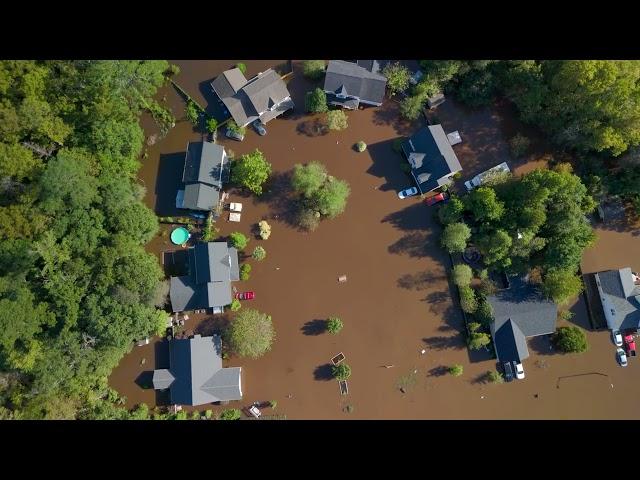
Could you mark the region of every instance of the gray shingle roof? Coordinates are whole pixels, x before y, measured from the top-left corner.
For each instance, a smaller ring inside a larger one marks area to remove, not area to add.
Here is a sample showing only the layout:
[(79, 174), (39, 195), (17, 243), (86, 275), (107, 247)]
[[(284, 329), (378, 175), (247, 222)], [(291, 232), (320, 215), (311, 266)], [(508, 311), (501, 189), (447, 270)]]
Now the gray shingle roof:
[(412, 172), (421, 192), (427, 193), (444, 184), (450, 183), (448, 176), (463, 169), (447, 138), (442, 126), (438, 124), (422, 128), (402, 144), (402, 150), (412, 167)]
[(184, 276), (180, 277), (171, 277), (170, 282), (170, 299), (173, 312), (189, 311), (204, 308), (209, 308), (207, 294), (206, 285), (197, 285), (191, 276)]
[(357, 65), (360, 66), (373, 73), (378, 73), (380, 70), (380, 64), (378, 60), (357, 60)]
[(284, 81), (272, 68), (247, 81), (237, 69), (224, 72), (214, 80), (211, 85), (214, 91), (225, 105), (236, 123), (241, 126), (245, 126), (259, 118), (264, 124), (294, 106)]
[(171, 402), (174, 404), (191, 405), (195, 406), (220, 401), (238, 400), (242, 398), (241, 383), (241, 367), (222, 368), (222, 343), (219, 336), (203, 337), (197, 335), (189, 339), (175, 339), (170, 341), (170, 370), (174, 380), (170, 387)]
[(492, 305), (494, 320), (491, 329), (498, 358), (502, 361), (521, 360), (529, 356), (523, 338), (553, 333), (555, 331), (557, 315), (557, 305), (550, 300), (546, 299), (536, 286), (527, 282), (525, 278), (519, 277), (511, 277), (509, 289), (500, 290), (493, 295), (487, 296), (487, 301)]
[(222, 173), (224, 161), (226, 157), (224, 148), (220, 145), (210, 142), (190, 142), (187, 147), (185, 158), (185, 163), (183, 173), (183, 183), (198, 182), (217, 187), (222, 189)]
[(175, 380), (175, 378), (171, 372), (167, 369), (158, 369), (154, 370), (153, 379), (153, 388), (157, 390), (162, 390), (170, 387)]
[(608, 326), (613, 330), (618, 330), (637, 329), (640, 324), (640, 304), (635, 296), (640, 295), (640, 286), (635, 285), (630, 267), (617, 270), (610, 270), (596, 273), (595, 277)]
[(384, 98), (387, 80), (383, 75), (369, 71), (355, 63), (338, 60), (331, 60), (328, 65), (325, 77), (324, 87), (324, 91), (328, 93), (339, 93), (358, 98), (360, 102), (368, 103), (378, 105), (382, 103)]
[(219, 190), (217, 188), (201, 183), (193, 183), (185, 186), (183, 199), (182, 208), (194, 210), (209, 211), (218, 204), (220, 196)]

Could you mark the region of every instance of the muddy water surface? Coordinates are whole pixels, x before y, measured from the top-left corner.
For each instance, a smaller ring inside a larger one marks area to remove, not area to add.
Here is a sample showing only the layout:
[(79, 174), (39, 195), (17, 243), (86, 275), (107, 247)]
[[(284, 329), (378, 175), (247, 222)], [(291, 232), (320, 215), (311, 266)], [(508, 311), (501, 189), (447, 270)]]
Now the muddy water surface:
[[(313, 87), (297, 70), (288, 85), (297, 106), (295, 113), (267, 124), (268, 136), (260, 137), (250, 130), (244, 142), (219, 141), (239, 155), (259, 147), (273, 165), (275, 180), (262, 201), (232, 192), (230, 200), (244, 202), (241, 224), (219, 222), (222, 236), (237, 230), (249, 235), (255, 222), (267, 217), (272, 225), (272, 237), (265, 242), (252, 237), (248, 250), (261, 243), (269, 254), (263, 262), (254, 262), (251, 280), (237, 283), (238, 289), (256, 291), (256, 299), (246, 304), (272, 315), (277, 335), (273, 350), (258, 361), (231, 357), (224, 365), (243, 367), (244, 401), (236, 403), (239, 408), (255, 401), (278, 400), (277, 410), (291, 419), (532, 418), (639, 418), (640, 368), (635, 359), (624, 370), (615, 364), (615, 350), (606, 332), (588, 332), (591, 349), (583, 355), (561, 355), (554, 352), (545, 338), (529, 340), (530, 358), (525, 362), (526, 380), (503, 385), (484, 384), (482, 374), (496, 367), (493, 360), (470, 357), (461, 337), (462, 319), (446, 275), (447, 258), (438, 246), (439, 228), (433, 217), (435, 211), (416, 198), (398, 200), (396, 192), (411, 185), (409, 178), (398, 169), (399, 157), (390, 147), (397, 136), (411, 134), (420, 124), (399, 123), (396, 102), (388, 101), (381, 108), (350, 112), (348, 130), (318, 135), (314, 117), (303, 114), (303, 93)], [(505, 106), (470, 112), (448, 100), (437, 113), (446, 131), (460, 130), (464, 143), (456, 148), (465, 172), (462, 181), (506, 159), (520, 173), (545, 164), (549, 154), (543, 146), (535, 146), (525, 160), (511, 161), (506, 142), (521, 127)], [(301, 233), (286, 222), (289, 205), (281, 193), (282, 177), (296, 164), (315, 160), (325, 163), (330, 173), (351, 183), (351, 194), (345, 214), (324, 223), (313, 233)], [(162, 215), (170, 213), (180, 178), (186, 142), (202, 138), (185, 122), (179, 122), (166, 138), (150, 148), (139, 178), (147, 185), (146, 203)], [(128, 398), (128, 405), (157, 402), (153, 391), (142, 389), (153, 366), (164, 366), (166, 345), (159, 340), (144, 347), (136, 347), (123, 360), (110, 379), (111, 385)], [(236, 61), (175, 62), (182, 68), (176, 80), (198, 101), (211, 101), (202, 86)], [(626, 261), (622, 247), (640, 249), (633, 231), (599, 232), (600, 240), (593, 252), (618, 248), (620, 262)], [(328, 378), (330, 358), (342, 351), (353, 371), (347, 396), (340, 396), (337, 382)], [(193, 315), (185, 327), (206, 334), (226, 319)], [(339, 315), (346, 326), (337, 337), (321, 332), (320, 323), (330, 315)], [(247, 61), (248, 76), (285, 61)], [(158, 237), (147, 246), (155, 255), (172, 248), (167, 237)], [(583, 299), (572, 306), (575, 324), (588, 325)], [(181, 100), (168, 88), (161, 92), (176, 112), (182, 112)], [(464, 374), (456, 379), (445, 373), (444, 367), (458, 363), (464, 365)], [(585, 262), (592, 257), (607, 265), (613, 259), (587, 251)], [(361, 139), (369, 145), (365, 153), (357, 153), (352, 146)], [(340, 275), (347, 275), (346, 283), (337, 282)], [(353, 407), (352, 413), (345, 413), (347, 404)]]

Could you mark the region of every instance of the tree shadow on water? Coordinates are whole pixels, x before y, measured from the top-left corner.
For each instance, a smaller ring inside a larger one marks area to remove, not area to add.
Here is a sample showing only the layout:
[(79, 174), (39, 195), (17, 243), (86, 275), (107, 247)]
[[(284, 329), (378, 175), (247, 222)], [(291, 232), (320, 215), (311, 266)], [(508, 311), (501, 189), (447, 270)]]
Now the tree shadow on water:
[(314, 119), (306, 120), (299, 122), (296, 128), (297, 133), (310, 137), (314, 137), (323, 136), (328, 134), (329, 130), (319, 117)]
[(413, 232), (402, 237), (388, 247), (388, 252), (392, 254), (405, 255), (414, 258), (418, 258), (427, 257), (428, 251), (426, 244), (426, 241), (428, 234), (425, 232)]
[(153, 378), (154, 370), (147, 370), (149, 371), (144, 371), (135, 379), (135, 383), (142, 389), (153, 389)]
[(401, 288), (409, 290), (424, 290), (431, 284), (434, 282), (438, 282), (446, 278), (444, 275), (433, 274), (435, 273), (427, 271), (423, 272), (419, 272), (414, 274), (405, 274), (397, 280), (397, 285)]
[(315, 368), (314, 373), (314, 379), (318, 381), (328, 381), (334, 379), (332, 372), (332, 366), (329, 362), (328, 364), (321, 365)]
[(230, 324), (230, 320), (227, 314), (220, 315), (216, 315), (207, 317), (201, 321), (195, 329), (195, 334), (199, 334), (203, 336), (209, 336), (215, 334), (224, 334)]
[(448, 367), (442, 365), (433, 368), (428, 371), (428, 376), (431, 377), (440, 377), (444, 376), (448, 374)]
[(301, 329), (304, 335), (312, 336), (316, 336), (322, 334), (326, 332), (326, 321), (322, 319), (317, 319), (306, 322)]
[(459, 349), (463, 347), (464, 345), (459, 335), (453, 336), (442, 336), (426, 337), (421, 340), (431, 349), (436, 350), (443, 350), (452, 348)]

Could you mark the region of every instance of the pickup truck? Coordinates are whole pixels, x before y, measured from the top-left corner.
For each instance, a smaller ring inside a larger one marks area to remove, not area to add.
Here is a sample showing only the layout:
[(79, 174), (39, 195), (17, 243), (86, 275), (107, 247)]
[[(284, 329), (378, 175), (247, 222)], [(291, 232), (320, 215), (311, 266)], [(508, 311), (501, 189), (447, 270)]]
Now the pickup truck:
[(633, 335), (629, 334), (624, 336), (624, 340), (625, 344), (625, 348), (628, 356), (636, 356), (636, 348), (635, 341)]

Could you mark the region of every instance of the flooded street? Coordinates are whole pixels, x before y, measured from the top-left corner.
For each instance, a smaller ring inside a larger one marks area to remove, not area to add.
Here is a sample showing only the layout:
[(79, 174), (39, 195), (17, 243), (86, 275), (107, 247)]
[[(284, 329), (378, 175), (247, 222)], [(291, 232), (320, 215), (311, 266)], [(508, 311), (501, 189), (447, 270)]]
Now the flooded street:
[[(452, 289), (447, 277), (448, 258), (439, 245), (440, 228), (434, 218), (435, 210), (417, 198), (398, 199), (397, 191), (411, 186), (410, 178), (399, 169), (400, 156), (392, 150), (393, 139), (413, 133), (424, 122), (423, 118), (411, 125), (399, 120), (397, 102), (388, 99), (382, 107), (348, 112), (349, 128), (319, 136), (314, 127), (315, 117), (304, 113), (304, 93), (319, 84), (306, 81), (295, 63), (295, 74), (287, 79), (296, 110), (267, 124), (267, 135), (262, 138), (249, 128), (243, 143), (225, 139), (220, 131), (219, 142), (239, 156), (259, 148), (273, 165), (274, 181), (262, 200), (231, 192), (229, 200), (243, 202), (242, 223), (218, 222), (221, 237), (238, 230), (252, 238), (245, 252), (250, 253), (257, 244), (265, 247), (268, 257), (262, 262), (247, 260), (253, 265), (250, 281), (235, 283), (239, 291), (254, 290), (257, 298), (243, 304), (272, 315), (277, 336), (272, 351), (257, 360), (230, 357), (223, 366), (242, 366), (244, 400), (228, 406), (240, 408), (256, 401), (277, 400), (277, 412), (291, 419), (521, 419), (640, 418), (640, 366), (634, 357), (624, 369), (617, 366), (609, 332), (587, 332), (591, 349), (583, 355), (560, 355), (551, 350), (547, 339), (529, 339), (530, 357), (524, 364), (527, 379), (502, 385), (485, 384), (481, 378), (486, 371), (495, 369), (495, 361), (472, 361), (459, 331), (464, 327), (460, 310), (452, 301)], [(454, 148), (463, 167), (463, 181), (504, 160), (519, 174), (546, 164), (550, 153), (540, 141), (526, 158), (513, 162), (506, 141), (521, 129), (508, 105), (499, 104), (497, 108), (469, 112), (448, 99), (436, 112), (447, 133), (458, 129), (464, 142)], [(334, 220), (325, 220), (315, 232), (302, 233), (285, 221), (290, 206), (279, 192), (283, 177), (296, 163), (324, 162), (330, 174), (349, 182), (352, 191), (345, 212)], [(139, 176), (148, 190), (144, 201), (160, 215), (172, 215), (187, 142), (202, 139), (187, 121), (179, 121), (165, 138), (150, 147)], [(155, 406), (155, 391), (141, 388), (148, 380), (149, 371), (166, 363), (164, 341), (156, 339), (149, 345), (134, 348), (113, 373), (109, 383), (127, 398), (128, 407), (143, 402)], [(627, 266), (640, 271), (638, 230), (598, 230), (598, 244), (584, 254), (584, 272)], [(204, 107), (214, 100), (209, 92), (208, 82), (237, 61), (174, 61), (182, 70), (174, 80)], [(347, 396), (340, 395), (337, 381), (330, 379), (330, 358), (342, 351), (352, 369)], [(190, 316), (186, 328), (206, 335), (216, 323), (211, 316)], [(170, 85), (160, 92), (179, 120), (184, 116), (183, 102)], [(318, 324), (329, 316), (340, 316), (345, 328), (336, 336), (319, 332)], [(285, 60), (246, 61), (248, 78), (271, 66), (284, 65)], [(166, 233), (155, 238), (146, 248), (161, 258), (161, 251), (174, 250)], [(260, 219), (270, 220), (272, 236), (263, 242), (250, 233)], [(583, 297), (571, 308), (576, 314), (572, 322), (589, 327)], [(444, 372), (443, 367), (462, 363), (465, 373), (457, 379)], [(358, 154), (353, 145), (362, 139), (369, 148)], [(148, 136), (154, 129), (148, 118), (142, 120)], [(337, 282), (340, 275), (347, 275), (347, 283)], [(202, 406), (219, 410), (229, 407)]]

